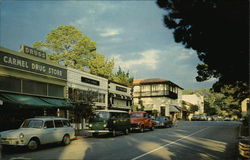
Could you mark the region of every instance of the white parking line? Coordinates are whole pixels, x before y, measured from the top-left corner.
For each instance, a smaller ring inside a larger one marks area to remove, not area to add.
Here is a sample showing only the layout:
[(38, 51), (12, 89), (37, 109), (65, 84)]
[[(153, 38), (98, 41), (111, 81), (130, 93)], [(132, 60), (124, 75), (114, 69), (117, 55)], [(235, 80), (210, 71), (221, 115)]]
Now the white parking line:
[(177, 141), (174, 141), (170, 143), (168, 143), (157, 148), (143, 154), (131, 159), (132, 160), (136, 160), (149, 154), (161, 149), (165, 147), (176, 143), (177, 142), (183, 140), (181, 139), (186, 139), (186, 138), (196, 134), (205, 130), (211, 127), (207, 127), (205, 128), (204, 128), (193, 133), (188, 135), (176, 140)]

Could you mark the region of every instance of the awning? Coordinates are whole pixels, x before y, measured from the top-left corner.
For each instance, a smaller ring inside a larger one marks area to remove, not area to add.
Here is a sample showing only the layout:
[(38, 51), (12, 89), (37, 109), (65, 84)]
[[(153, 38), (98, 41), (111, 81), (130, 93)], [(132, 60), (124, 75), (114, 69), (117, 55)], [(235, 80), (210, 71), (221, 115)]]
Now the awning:
[(169, 109), (169, 112), (180, 112), (177, 108), (176, 106), (171, 105)]
[(113, 93), (108, 94), (112, 97), (113, 97), (117, 99), (131, 100), (132, 100), (132, 97), (127, 96)]
[(7, 104), (12, 104), (16, 106), (16, 107), (23, 108), (60, 108), (71, 107), (72, 105), (68, 103), (64, 100), (51, 98), (35, 97), (36, 96), (21, 95), (15, 94), (3, 93), (1, 94), (0, 95), (1, 99), (3, 102), (3, 103), (7, 102)]
[(59, 108), (69, 108), (73, 107), (73, 105), (62, 99), (47, 98), (41, 97), (40, 99), (54, 106), (57, 106)]

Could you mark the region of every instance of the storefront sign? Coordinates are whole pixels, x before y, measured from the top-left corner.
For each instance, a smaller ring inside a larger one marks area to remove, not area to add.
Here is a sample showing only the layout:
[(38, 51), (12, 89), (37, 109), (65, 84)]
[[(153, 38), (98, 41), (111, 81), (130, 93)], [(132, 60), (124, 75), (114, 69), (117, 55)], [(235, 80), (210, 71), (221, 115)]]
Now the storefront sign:
[(122, 87), (116, 86), (116, 90), (124, 92), (127, 92), (127, 89)]
[(100, 82), (96, 80), (90, 79), (85, 77), (81, 77), (81, 82), (82, 82), (94, 85), (99, 86), (100, 84)]
[(6, 66), (23, 70), (41, 74), (50, 76), (62, 79), (67, 79), (67, 70), (65, 69), (50, 65), (36, 61), (18, 56), (7, 53), (1, 51), (0, 54), (0, 65)]
[(24, 45), (21, 45), (21, 51), (25, 53), (26, 54), (27, 54), (37, 57), (44, 59), (46, 59), (46, 53), (42, 51), (38, 50), (34, 48), (29, 47)]

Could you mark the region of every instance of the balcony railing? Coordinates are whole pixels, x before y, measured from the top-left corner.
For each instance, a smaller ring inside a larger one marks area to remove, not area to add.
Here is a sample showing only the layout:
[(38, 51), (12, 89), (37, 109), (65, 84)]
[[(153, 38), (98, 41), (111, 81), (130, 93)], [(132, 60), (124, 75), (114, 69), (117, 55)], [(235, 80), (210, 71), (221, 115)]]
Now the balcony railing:
[(173, 91), (165, 90), (162, 90), (158, 91), (150, 91), (138, 92), (134, 92), (133, 95), (135, 97), (162, 97), (160, 96), (165, 97), (163, 96), (168, 97), (173, 99), (177, 99), (178, 97), (177, 93), (171, 92)]

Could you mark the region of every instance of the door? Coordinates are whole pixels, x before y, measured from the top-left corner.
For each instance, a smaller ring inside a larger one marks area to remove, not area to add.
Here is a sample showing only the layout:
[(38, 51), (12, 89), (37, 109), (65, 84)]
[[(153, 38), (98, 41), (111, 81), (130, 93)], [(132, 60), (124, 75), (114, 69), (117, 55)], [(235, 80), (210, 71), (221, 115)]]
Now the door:
[(48, 120), (50, 121), (45, 121), (44, 126), (43, 133), (41, 137), (41, 143), (45, 144), (47, 143), (51, 143), (55, 141), (55, 129), (53, 120)]

